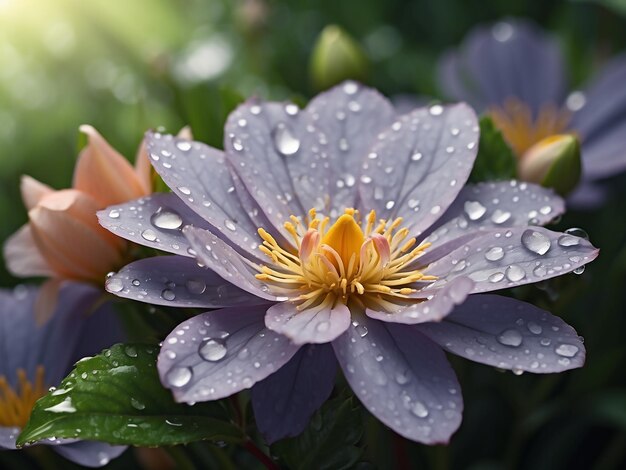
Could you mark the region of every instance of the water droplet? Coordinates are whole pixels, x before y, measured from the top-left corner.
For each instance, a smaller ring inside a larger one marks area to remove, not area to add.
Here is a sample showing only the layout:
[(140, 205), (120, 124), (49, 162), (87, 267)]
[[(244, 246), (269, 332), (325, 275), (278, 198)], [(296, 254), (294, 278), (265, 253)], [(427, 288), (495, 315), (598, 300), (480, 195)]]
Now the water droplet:
[(359, 334), (360, 337), (363, 338), (368, 335), (368, 330), (366, 326), (358, 324), (355, 327), (357, 334)]
[(358, 85), (354, 82), (349, 81), (351, 82), (347, 82), (343, 85), (343, 89), (346, 94), (351, 95), (355, 94), (358, 90)]
[(423, 155), (421, 152), (416, 152), (412, 154), (411, 159), (413, 161), (418, 161), (422, 159)]
[(575, 356), (578, 353), (579, 349), (577, 346), (569, 344), (563, 343), (558, 346), (555, 350), (556, 353), (561, 356), (570, 358)]
[(416, 416), (421, 418), (425, 418), (427, 417), (429, 413), (424, 404), (419, 401), (415, 401), (417, 402), (414, 402), (411, 408), (411, 412)]
[(175, 367), (167, 373), (166, 378), (167, 383), (173, 387), (178, 388), (185, 386), (189, 383), (192, 377), (192, 372), (191, 368), (187, 367)]
[(584, 107), (586, 103), (586, 97), (584, 93), (580, 91), (574, 91), (567, 96), (566, 103), (566, 107), (572, 112), (578, 111)]
[(118, 278), (109, 278), (111, 279), (107, 279), (105, 286), (107, 291), (114, 293), (117, 293), (123, 290), (124, 287), (122, 281)]
[(165, 300), (171, 301), (175, 300), (176, 296), (174, 292), (172, 290), (168, 289), (164, 289), (161, 293), (161, 297)]
[(429, 108), (429, 113), (434, 116), (438, 116), (442, 114), (444, 109), (443, 108), (441, 105), (434, 105)]
[(565, 230), (564, 233), (566, 234), (585, 239), (585, 240), (589, 240), (589, 236), (586, 231), (580, 228), (574, 228), (576, 227)]
[(125, 352), (128, 356), (132, 358), (136, 358), (138, 355), (136, 348), (132, 346), (126, 346), (125, 348)]
[(178, 189), (181, 193), (185, 195), (189, 195), (191, 194), (191, 190), (187, 187), (183, 186), (179, 187), (178, 188)]
[(566, 247), (578, 246), (580, 242), (579, 243), (579, 239), (573, 236), (567, 235), (563, 235), (559, 237), (558, 241), (558, 245), (562, 247)]
[(485, 253), (485, 258), (489, 261), (497, 261), (501, 260), (504, 256), (504, 250), (500, 247), (492, 247), (486, 252)]
[(115, 219), (119, 218), (120, 217), (120, 213), (119, 210), (113, 209), (111, 210), (110, 210), (109, 214), (108, 214), (110, 218)]
[(546, 254), (549, 250), (551, 246), (551, 242), (549, 238), (544, 234), (540, 232), (530, 229), (526, 229), (523, 233), (521, 237), (522, 245), (530, 251), (541, 256)]
[(497, 338), (498, 342), (506, 346), (517, 347), (521, 345), (522, 341), (522, 336), (518, 330), (514, 329), (505, 329)]
[(203, 280), (199, 279), (188, 279), (185, 284), (188, 291), (192, 294), (198, 295), (203, 294), (206, 290), (206, 284)]
[(277, 149), (282, 155), (289, 156), (294, 154), (299, 151), (300, 145), (300, 140), (295, 137), (291, 132), (285, 125), (281, 123), (275, 128), (274, 133), (274, 142)]
[(151, 221), (153, 225), (160, 229), (173, 230), (179, 229), (183, 223), (182, 219), (179, 214), (172, 210), (163, 208), (159, 208), (151, 217)]
[(541, 326), (538, 324), (534, 322), (530, 321), (529, 323), (528, 321), (527, 327), (530, 332), (537, 335), (542, 333), (543, 330)]
[(215, 362), (220, 360), (225, 357), (227, 353), (227, 349), (223, 341), (219, 339), (207, 339), (201, 343), (198, 352), (201, 357), (205, 360), (211, 362)]
[(236, 231), (236, 226), (234, 222), (228, 219), (226, 219), (224, 223), (225, 227), (231, 231)]
[(475, 221), (481, 218), (485, 213), (486, 209), (480, 202), (476, 201), (466, 201), (464, 205), (464, 209), (470, 220)]
[(133, 397), (132, 396), (130, 400), (132, 407), (138, 410), (142, 410), (145, 409), (145, 404)]
[(505, 276), (504, 273), (500, 272), (496, 272), (492, 274), (491, 274), (488, 279), (490, 282), (495, 283), (499, 282), (503, 280)]
[(285, 111), (288, 115), (293, 116), (297, 114), (298, 114), (299, 110), (298, 106), (292, 103), (290, 103), (285, 106)]
[(525, 272), (523, 268), (517, 265), (510, 265), (506, 270), (505, 274), (506, 274), (507, 279), (512, 282), (517, 282), (521, 280), (526, 276)]
[(147, 229), (143, 231), (142, 230), (141, 237), (148, 241), (153, 242), (157, 239), (157, 236), (155, 232), (151, 229)]
[(185, 152), (190, 150), (191, 148), (191, 143), (186, 141), (180, 141), (176, 143), (176, 147), (180, 150)]
[(499, 22), (492, 27), (492, 35), (496, 41), (501, 42), (506, 42), (511, 39), (514, 33), (514, 28), (510, 23), (504, 22)]
[(579, 275), (583, 274), (585, 270), (585, 266), (583, 265), (576, 268), (572, 271), (574, 274)]
[(500, 224), (504, 223), (511, 218), (511, 213), (507, 211), (503, 211), (499, 209), (496, 209), (493, 213), (491, 217), (492, 222), (496, 224)]

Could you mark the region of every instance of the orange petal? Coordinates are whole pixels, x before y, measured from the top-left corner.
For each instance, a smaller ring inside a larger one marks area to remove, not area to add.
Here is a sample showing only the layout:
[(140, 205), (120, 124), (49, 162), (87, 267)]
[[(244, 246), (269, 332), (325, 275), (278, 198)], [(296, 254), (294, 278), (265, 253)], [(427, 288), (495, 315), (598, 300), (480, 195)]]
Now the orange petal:
[(24, 204), (28, 210), (32, 209), (44, 196), (54, 191), (52, 188), (27, 175), (23, 175), (21, 178), (20, 188), (22, 197)]
[(42, 276), (52, 276), (54, 272), (40, 253), (33, 238), (30, 225), (27, 224), (23, 226), (6, 241), (3, 248), (4, 258), (8, 269), (13, 275), (21, 277)]
[(47, 196), (34, 208), (29, 213), (33, 238), (41, 254), (52, 268), (62, 276), (71, 279), (83, 279), (101, 282), (106, 273), (118, 267), (122, 261), (122, 249), (124, 243), (97, 224), (96, 215), (97, 203), (88, 195), (76, 190), (62, 190)]
[(111, 147), (108, 143), (92, 126), (82, 125), (79, 129), (89, 137), (89, 143), (81, 152), (75, 168), (73, 186), (91, 195), (96, 199), (101, 207), (120, 203), (141, 197), (146, 194), (142, 183), (131, 165), (121, 154)]
[(52, 278), (43, 283), (40, 288), (34, 306), (34, 316), (37, 325), (42, 326), (51, 318), (56, 309), (60, 288), (63, 281), (57, 278)]

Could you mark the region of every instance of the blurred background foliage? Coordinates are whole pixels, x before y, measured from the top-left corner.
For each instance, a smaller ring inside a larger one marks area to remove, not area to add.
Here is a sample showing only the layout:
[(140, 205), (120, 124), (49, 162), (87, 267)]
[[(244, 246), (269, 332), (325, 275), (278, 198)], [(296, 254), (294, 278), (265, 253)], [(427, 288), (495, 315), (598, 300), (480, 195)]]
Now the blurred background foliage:
[[(293, 0), (135, 0), (124, 2), (101, 0), (0, 0), (0, 240), (4, 240), (27, 219), (19, 197), (19, 174), (29, 174), (57, 188), (68, 187), (80, 140), (77, 130), (81, 123), (93, 124), (122, 153), (132, 159), (145, 129), (163, 127), (172, 133), (189, 123), (196, 138), (221, 147), (223, 119), (235, 105), (250, 95), (305, 103), (322, 84), (309, 71), (315, 42), (326, 25), (339, 25), (363, 51), (365, 66), (357, 77), (391, 97), (440, 96), (434, 74), (437, 57), (447, 48), (455, 46), (474, 25), (515, 15), (530, 18), (556, 34), (562, 43), (575, 84), (580, 84), (611, 56), (626, 51), (626, 0), (515, 0), (503, 1), (421, 0)], [(623, 177), (610, 182), (614, 194), (605, 207), (592, 213), (569, 213), (557, 224), (559, 229), (582, 225), (602, 254), (581, 276), (569, 275), (546, 284), (517, 290), (514, 294), (562, 316), (586, 338), (588, 364), (583, 369), (553, 376), (516, 376), (473, 363), (453, 360), (464, 391), (466, 409), (463, 424), (449, 447), (428, 448), (401, 439), (364, 413), (364, 433), (358, 445), (362, 452), (359, 468), (501, 469), (626, 468), (626, 243), (625, 182)], [(241, 465), (253, 463), (233, 456), (237, 449), (212, 450), (217, 467), (224, 468), (229, 456)], [(19, 456), (2, 454), (0, 465), (26, 465)], [(5, 287), (18, 283), (1, 267), (0, 284)], [(128, 455), (111, 466), (121, 468), (136, 461)], [(207, 452), (194, 444), (188, 448), (190, 456)], [(50, 460), (46, 468), (60, 468), (66, 463)]]

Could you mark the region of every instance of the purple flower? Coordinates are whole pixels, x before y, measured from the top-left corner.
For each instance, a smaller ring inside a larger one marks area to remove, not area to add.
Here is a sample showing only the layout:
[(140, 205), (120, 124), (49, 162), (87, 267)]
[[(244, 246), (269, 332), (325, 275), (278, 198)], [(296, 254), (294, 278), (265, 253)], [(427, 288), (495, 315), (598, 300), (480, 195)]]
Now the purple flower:
[(231, 114), (226, 125), (225, 151), (159, 133), (148, 133), (148, 149), (152, 163), (174, 194), (157, 194), (100, 212), (100, 223), (122, 237), (178, 255), (149, 258), (132, 263), (107, 280), (107, 289), (119, 296), (157, 304), (217, 309), (182, 322), (165, 340), (157, 362), (161, 380), (179, 402), (216, 400), (250, 387), (257, 424), (269, 442), (301, 432), (312, 414), (330, 395), (338, 364), (361, 402), (386, 425), (407, 438), (429, 444), (446, 442), (460, 424), (463, 404), (457, 380), (442, 349), (498, 368), (544, 373), (581, 367), (586, 351), (574, 330), (561, 320), (529, 304), (493, 295), (472, 295), (544, 280), (576, 269), (597, 257), (597, 250), (586, 240), (539, 227), (564, 211), (563, 201), (550, 190), (514, 181), (464, 186), (476, 157), (478, 129), (475, 113), (465, 104), (415, 109), (412, 113), (398, 117), (384, 96), (350, 81), (315, 97), (303, 111), (290, 103), (247, 102)]
[[(56, 312), (44, 325), (37, 324), (35, 317), (35, 306), (38, 296), (38, 288), (21, 286), (13, 290), (0, 290), (0, 450), (13, 450), (21, 428), (26, 424), (35, 401), (48, 392), (48, 388), (61, 382), (73, 363), (87, 352), (94, 353), (107, 346), (106, 341), (113, 338), (118, 338), (120, 333), (115, 322), (111, 321), (112, 312), (107, 308), (101, 308), (89, 317), (85, 316), (99, 295), (99, 290), (84, 284), (66, 282), (60, 292)], [(55, 451), (72, 461), (85, 466), (96, 467), (104, 465), (122, 453), (127, 447), (110, 445), (105, 443), (72, 439), (58, 439), (42, 443), (53, 446)], [(71, 402), (63, 402), (67, 407), (71, 407)]]
[(602, 202), (605, 190), (597, 181), (626, 170), (626, 95), (623, 84), (626, 79), (626, 55), (618, 56), (606, 65), (583, 90), (568, 92), (564, 59), (556, 39), (526, 20), (512, 19), (491, 25), (478, 27), (471, 31), (458, 49), (449, 52), (440, 60), (439, 79), (443, 90), (451, 99), (467, 101), (477, 110), (490, 112), (519, 158), (534, 144), (548, 136), (565, 132), (577, 134), (582, 141), (583, 174), (580, 186), (571, 197), (571, 202), (579, 206), (595, 206)]

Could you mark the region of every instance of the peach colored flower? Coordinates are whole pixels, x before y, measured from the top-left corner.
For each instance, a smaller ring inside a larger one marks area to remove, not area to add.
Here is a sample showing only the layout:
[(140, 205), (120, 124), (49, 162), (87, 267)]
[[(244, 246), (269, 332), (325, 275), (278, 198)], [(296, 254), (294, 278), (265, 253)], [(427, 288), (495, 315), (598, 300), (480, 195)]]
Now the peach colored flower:
[(29, 222), (8, 239), (4, 246), (4, 255), (8, 269), (15, 275), (23, 277), (42, 276), (51, 278), (42, 286), (36, 309), (38, 319), (43, 322), (54, 309), (59, 287), (64, 280), (77, 280), (101, 284), (106, 274), (129, 261), (127, 254), (128, 243), (113, 235), (98, 224), (96, 212), (109, 205), (117, 204), (149, 194), (152, 190), (151, 168), (143, 142), (140, 146), (134, 167), (119, 153), (90, 125), (82, 125), (79, 130), (88, 136), (88, 144), (80, 153), (73, 175), (73, 189), (55, 190), (29, 176), (23, 176), (21, 182), (22, 199), (28, 211)]

